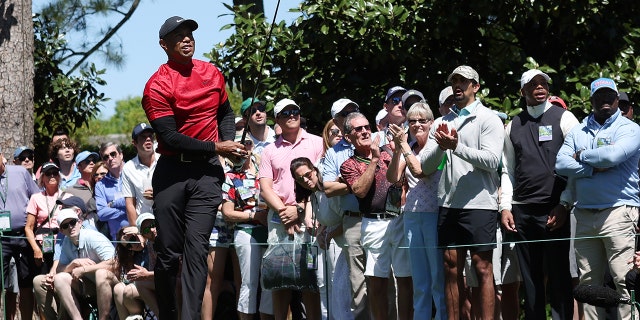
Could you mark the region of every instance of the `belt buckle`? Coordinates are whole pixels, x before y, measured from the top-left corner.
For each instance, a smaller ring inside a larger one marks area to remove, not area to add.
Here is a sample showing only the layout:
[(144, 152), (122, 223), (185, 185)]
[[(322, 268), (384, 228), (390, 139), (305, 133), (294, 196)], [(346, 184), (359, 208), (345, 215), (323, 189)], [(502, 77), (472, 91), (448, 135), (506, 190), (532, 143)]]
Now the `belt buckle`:
[(185, 159), (185, 155), (184, 153), (180, 153), (180, 162), (189, 163), (193, 161), (189, 160)]

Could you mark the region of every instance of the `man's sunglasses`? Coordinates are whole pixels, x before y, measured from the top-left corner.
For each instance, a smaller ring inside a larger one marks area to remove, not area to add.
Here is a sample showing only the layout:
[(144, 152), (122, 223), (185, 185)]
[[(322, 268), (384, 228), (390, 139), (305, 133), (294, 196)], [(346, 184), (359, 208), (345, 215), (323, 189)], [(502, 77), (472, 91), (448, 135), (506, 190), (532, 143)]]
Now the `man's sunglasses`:
[(263, 113), (266, 111), (266, 106), (262, 105), (257, 105), (259, 106), (255, 106), (245, 112), (246, 115), (252, 115), (259, 111)]
[(118, 153), (117, 151), (112, 151), (112, 152), (108, 154), (104, 154), (102, 157), (103, 161), (107, 161), (111, 158), (115, 158), (114, 159), (117, 157)]
[(285, 110), (280, 112), (278, 115), (279, 118), (287, 118), (291, 116), (299, 116), (300, 114), (300, 110), (298, 109), (291, 109), (289, 110)]
[(155, 224), (156, 223), (150, 223), (152, 224), (148, 224), (150, 225), (146, 227), (141, 229), (141, 234), (147, 234), (151, 233), (151, 229), (156, 227)]
[(402, 101), (401, 97), (394, 97), (389, 99), (389, 104), (392, 105), (396, 105), (400, 103), (401, 101), (402, 103)]
[(355, 127), (351, 130), (359, 133), (360, 133), (366, 130), (366, 131), (370, 131), (370, 125), (364, 125), (362, 126)]
[(70, 227), (70, 228), (74, 228), (76, 226), (77, 220), (72, 220), (72, 221), (65, 223), (59, 225), (61, 226), (59, 226), (61, 230), (65, 230)]

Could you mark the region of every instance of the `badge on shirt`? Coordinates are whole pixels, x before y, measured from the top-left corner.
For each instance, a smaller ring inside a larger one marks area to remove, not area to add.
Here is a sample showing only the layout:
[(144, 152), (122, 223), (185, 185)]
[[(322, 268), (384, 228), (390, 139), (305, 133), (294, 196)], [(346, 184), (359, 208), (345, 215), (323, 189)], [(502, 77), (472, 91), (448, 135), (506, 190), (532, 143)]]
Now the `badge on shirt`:
[(598, 148), (607, 146), (613, 144), (610, 137), (600, 137), (598, 138), (597, 139), (597, 146)]
[(539, 126), (539, 142), (547, 141), (551, 141), (552, 139), (552, 126), (550, 125), (546, 125), (548, 126)]
[(11, 225), (11, 212), (8, 210), (3, 210), (1, 211), (0, 212), (0, 231), (5, 232), (11, 231), (12, 230)]

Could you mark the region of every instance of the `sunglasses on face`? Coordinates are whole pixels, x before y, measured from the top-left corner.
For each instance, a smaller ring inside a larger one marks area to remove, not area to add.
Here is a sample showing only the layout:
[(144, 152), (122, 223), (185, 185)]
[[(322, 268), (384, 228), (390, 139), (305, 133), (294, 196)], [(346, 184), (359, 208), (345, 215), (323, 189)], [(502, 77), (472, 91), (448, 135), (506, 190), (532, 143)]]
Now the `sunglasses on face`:
[(117, 157), (118, 153), (117, 151), (112, 151), (112, 152), (108, 154), (104, 154), (102, 157), (103, 161), (107, 161), (111, 158), (115, 158), (114, 159)]
[(98, 161), (91, 158), (88, 158), (82, 161), (80, 162), (85, 165), (90, 165), (88, 164), (92, 163), (96, 164), (94, 163)]
[(370, 131), (370, 125), (364, 125), (362, 126), (358, 126), (353, 128), (352, 131), (355, 131), (356, 133), (360, 133), (366, 130), (366, 131)]
[(291, 109), (289, 110), (285, 110), (280, 112), (278, 115), (279, 118), (287, 118), (291, 116), (299, 116), (300, 114), (300, 110), (298, 109)]
[(141, 229), (141, 234), (147, 234), (151, 233), (151, 229), (156, 227), (155, 224), (156, 223), (152, 223), (150, 224), (146, 227)]
[(338, 129), (330, 129), (330, 133), (332, 136), (336, 136), (340, 135), (340, 130)]
[(266, 111), (266, 106), (262, 105), (258, 105), (258, 106), (253, 107), (249, 110), (248, 110), (247, 114), (252, 115), (259, 111), (263, 113)]
[(31, 161), (35, 160), (34, 159), (34, 155), (32, 154), (28, 155), (21, 155), (18, 157), (19, 161), (26, 161), (27, 159)]
[(65, 230), (70, 227), (70, 228), (74, 228), (76, 226), (77, 220), (72, 220), (72, 221), (65, 223), (59, 225), (61, 226), (59, 226), (61, 230)]
[(424, 124), (428, 123), (429, 120), (425, 119), (412, 119), (408, 120), (408, 122), (410, 125), (416, 124), (414, 123)]
[(307, 172), (300, 176), (296, 177), (296, 181), (297, 180), (300, 182), (304, 182), (305, 178), (309, 180), (311, 180), (312, 174), (313, 174), (313, 170), (311, 170)]
[(389, 104), (394, 105), (396, 105), (402, 102), (402, 101), (401, 97), (394, 97), (389, 99)]
[(55, 176), (59, 176), (59, 171), (47, 171), (49, 172), (45, 172), (45, 176), (50, 177)]
[(92, 176), (97, 177), (103, 177), (108, 173), (106, 172), (102, 172), (100, 173), (96, 173)]

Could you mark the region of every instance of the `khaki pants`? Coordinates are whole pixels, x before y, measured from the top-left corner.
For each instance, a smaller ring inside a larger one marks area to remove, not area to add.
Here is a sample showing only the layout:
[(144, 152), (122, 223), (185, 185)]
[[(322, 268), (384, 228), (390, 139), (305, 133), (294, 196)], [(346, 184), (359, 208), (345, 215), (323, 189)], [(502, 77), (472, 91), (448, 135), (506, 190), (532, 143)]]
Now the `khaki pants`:
[[(576, 220), (576, 235), (575, 246), (577, 262), (580, 272), (580, 283), (601, 286), (604, 280), (604, 273), (608, 264), (618, 292), (625, 298), (629, 298), (625, 283), (625, 276), (631, 267), (627, 262), (632, 260), (635, 252), (635, 229), (638, 219), (638, 207), (620, 206), (606, 209), (593, 209), (575, 208), (574, 212)], [(586, 304), (584, 304), (585, 319), (605, 319), (605, 310)], [(619, 319), (631, 319), (631, 310), (630, 305), (618, 305)]]

